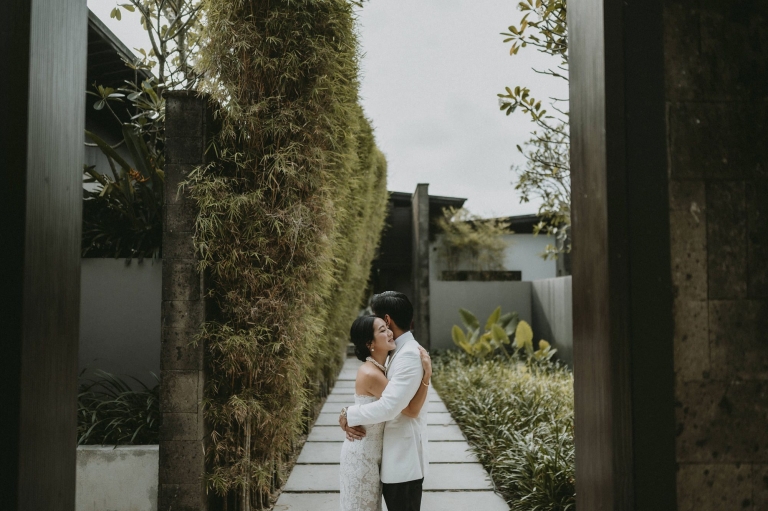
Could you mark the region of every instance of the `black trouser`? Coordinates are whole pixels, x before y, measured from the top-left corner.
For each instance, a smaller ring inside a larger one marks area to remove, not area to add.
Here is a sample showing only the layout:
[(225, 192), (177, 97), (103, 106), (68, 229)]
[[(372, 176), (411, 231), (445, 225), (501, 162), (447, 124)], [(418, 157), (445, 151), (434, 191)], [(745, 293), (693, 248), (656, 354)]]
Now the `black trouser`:
[(421, 503), (423, 478), (421, 479), (400, 483), (388, 484), (383, 484), (383, 496), (389, 511), (420, 511), (420, 507)]

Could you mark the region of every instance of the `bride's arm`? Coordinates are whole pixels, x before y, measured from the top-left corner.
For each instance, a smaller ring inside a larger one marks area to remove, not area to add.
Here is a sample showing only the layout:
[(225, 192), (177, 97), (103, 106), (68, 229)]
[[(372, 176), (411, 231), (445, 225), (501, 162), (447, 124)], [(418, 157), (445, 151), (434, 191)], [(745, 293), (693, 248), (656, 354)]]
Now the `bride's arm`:
[(432, 373), (431, 360), (429, 355), (423, 347), (419, 347), (421, 356), (421, 360), (424, 372), (419, 389), (414, 396), (407, 407), (402, 412), (402, 414), (415, 419), (419, 414), (426, 401), (429, 386), (429, 382)]

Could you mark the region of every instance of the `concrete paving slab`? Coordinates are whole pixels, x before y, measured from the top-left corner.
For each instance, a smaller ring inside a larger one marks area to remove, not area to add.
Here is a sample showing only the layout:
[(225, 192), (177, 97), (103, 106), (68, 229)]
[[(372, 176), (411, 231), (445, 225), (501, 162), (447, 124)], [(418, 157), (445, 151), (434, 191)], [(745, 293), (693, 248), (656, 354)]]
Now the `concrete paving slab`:
[(316, 422), (315, 421), (315, 426), (331, 426), (335, 425), (338, 426), (339, 410), (334, 411), (336, 412), (326, 413), (320, 413)]
[(444, 412), (429, 412), (427, 415), (427, 423), (434, 425), (441, 425), (456, 424), (452, 417), (450, 413)]
[(433, 413), (447, 413), (448, 409), (442, 401), (430, 401), (428, 404), (428, 412)]
[(323, 406), (321, 410), (321, 414), (326, 414), (331, 413), (337, 416), (340, 412), (344, 405), (345, 404), (334, 402), (326, 402)]
[(341, 380), (337, 381), (334, 388), (354, 388), (355, 384), (354, 380)]
[(308, 442), (339, 442), (344, 441), (345, 437), (344, 433), (338, 425), (334, 426), (317, 426), (313, 427), (308, 436)]
[(428, 453), (430, 464), (437, 463), (478, 463), (478, 459), (471, 451), (467, 443), (458, 441), (430, 441), (428, 444)]
[(509, 507), (502, 497), (490, 491), (452, 492), (427, 491), (423, 492), (421, 511), (444, 511), (448, 510), (455, 511), (477, 510), (486, 511), (509, 511)]
[[(428, 444), (428, 448), (430, 463), (477, 463), (478, 461), (465, 442), (445, 442), (435, 441)], [(343, 442), (307, 442), (304, 447), (298, 459), (297, 463), (302, 464), (334, 464), (339, 463), (342, 446)]]
[(331, 391), (330, 395), (337, 395), (341, 394), (348, 395), (352, 395), (356, 392), (355, 391), (354, 387), (341, 387), (337, 386)]
[(335, 464), (340, 462), (340, 455), (343, 442), (306, 442), (297, 461), (298, 464)]
[[(491, 490), (492, 486), (489, 478), (480, 464), (472, 463), (464, 463), (460, 464), (438, 464), (430, 465), (429, 472), (424, 482), (424, 490), (448, 490), (452, 491), (469, 490)], [(284, 492), (320, 492), (339, 491), (339, 465), (300, 465), (296, 464), (284, 488)]]
[[(465, 438), (457, 425), (428, 425), (427, 428), (428, 441), (465, 441)], [(313, 442), (344, 441), (344, 433), (337, 424), (334, 426), (314, 426), (308, 436), (308, 441)]]
[(283, 491), (288, 492), (338, 492), (340, 487), (339, 474), (339, 465), (299, 465), (295, 465)]
[[(326, 398), (326, 403), (343, 403), (347, 405), (354, 405), (354, 396), (349, 394), (331, 394)], [(340, 405), (339, 409), (344, 406), (345, 405)]]
[[(494, 493), (489, 491), (457, 492), (431, 491), (424, 491), (422, 501), (421, 511), (444, 511), (448, 510), (463, 511), (470, 509), (476, 509), (484, 511), (509, 511), (508, 506), (501, 497)], [(339, 493), (282, 493), (273, 511), (339, 511)], [(388, 510), (383, 503), (383, 511)]]
[(283, 492), (278, 499), (273, 511), (339, 511), (340, 507), (339, 497), (339, 493), (289, 493)]
[(480, 463), (463, 463), (461, 464), (438, 464), (430, 465), (429, 470), (424, 482), (424, 490), (448, 490), (452, 491), (493, 489), (490, 479)]
[(466, 441), (458, 426), (454, 425), (427, 425), (427, 433), (429, 441)]

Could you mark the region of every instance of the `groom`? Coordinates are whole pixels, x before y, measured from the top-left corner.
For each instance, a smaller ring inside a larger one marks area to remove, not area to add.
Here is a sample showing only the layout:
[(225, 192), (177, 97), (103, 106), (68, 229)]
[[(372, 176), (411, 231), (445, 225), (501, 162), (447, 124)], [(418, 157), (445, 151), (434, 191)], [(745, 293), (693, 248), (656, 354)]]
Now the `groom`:
[(383, 495), (389, 511), (420, 511), (423, 479), (427, 471), (427, 405), (423, 406), (418, 418), (410, 418), (401, 414), (417, 391), (422, 383), (423, 371), (418, 344), (410, 330), (413, 317), (413, 307), (405, 294), (392, 291), (386, 291), (373, 297), (371, 306), (374, 314), (384, 320), (394, 337), (396, 348), (390, 357), (386, 374), (389, 382), (379, 400), (369, 404), (350, 406), (338, 420), (350, 440), (363, 438), (365, 431), (360, 425), (385, 422), (383, 441), (383, 452), (380, 474), (383, 485)]

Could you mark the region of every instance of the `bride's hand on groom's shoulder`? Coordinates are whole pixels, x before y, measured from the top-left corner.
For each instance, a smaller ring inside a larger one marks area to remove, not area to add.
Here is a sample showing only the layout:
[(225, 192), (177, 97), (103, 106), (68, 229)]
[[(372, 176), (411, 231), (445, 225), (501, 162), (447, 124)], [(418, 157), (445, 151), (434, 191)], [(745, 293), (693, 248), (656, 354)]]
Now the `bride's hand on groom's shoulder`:
[(428, 381), (431, 376), (432, 372), (432, 365), (431, 358), (429, 354), (426, 349), (419, 345), (420, 356), (426, 379)]

